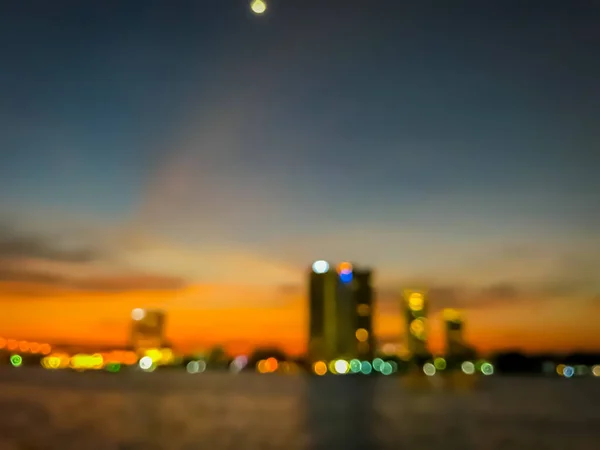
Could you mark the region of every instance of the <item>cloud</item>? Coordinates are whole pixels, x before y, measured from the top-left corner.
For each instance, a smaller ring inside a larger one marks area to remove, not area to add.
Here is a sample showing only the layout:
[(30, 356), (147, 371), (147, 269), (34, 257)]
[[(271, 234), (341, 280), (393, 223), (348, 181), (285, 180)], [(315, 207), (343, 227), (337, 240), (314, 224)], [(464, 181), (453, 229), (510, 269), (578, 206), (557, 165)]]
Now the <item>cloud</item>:
[(0, 257), (2, 260), (14, 258), (35, 258), (58, 261), (69, 262), (79, 262), (83, 263), (95, 261), (100, 259), (104, 256), (99, 250), (88, 244), (68, 245), (60, 245), (61, 240), (56, 236), (45, 236), (26, 233), (4, 223), (0, 225)]

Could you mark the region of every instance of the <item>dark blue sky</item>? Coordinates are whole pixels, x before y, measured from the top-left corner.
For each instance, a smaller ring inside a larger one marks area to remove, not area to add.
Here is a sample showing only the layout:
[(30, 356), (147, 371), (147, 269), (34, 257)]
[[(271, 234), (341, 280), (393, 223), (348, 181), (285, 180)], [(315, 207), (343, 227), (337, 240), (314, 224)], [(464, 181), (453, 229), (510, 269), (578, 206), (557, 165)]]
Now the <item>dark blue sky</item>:
[[(337, 253), (338, 243), (290, 245), (311, 240), (311, 236), (425, 231), (445, 242), (489, 236), (495, 242), (597, 239), (600, 198), (600, 57), (599, 7), (591, 2), (442, 2), (270, 0), (267, 15), (253, 16), (245, 0), (204, 0), (200, 1), (2, 2), (0, 16), (1, 63), (0, 80), (0, 125), (2, 214), (10, 218), (45, 215), (91, 218), (97, 223), (132, 224), (185, 244), (223, 241), (262, 247), (266, 253), (298, 263), (309, 252)], [(382, 249), (363, 256), (370, 263), (395, 259)]]

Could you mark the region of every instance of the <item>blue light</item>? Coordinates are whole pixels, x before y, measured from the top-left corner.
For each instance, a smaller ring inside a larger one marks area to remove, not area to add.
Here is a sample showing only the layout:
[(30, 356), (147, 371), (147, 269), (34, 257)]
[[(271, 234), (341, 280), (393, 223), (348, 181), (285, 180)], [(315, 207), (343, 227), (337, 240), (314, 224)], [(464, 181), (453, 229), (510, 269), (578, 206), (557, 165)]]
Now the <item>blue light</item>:
[(571, 378), (573, 376), (575, 372), (574, 368), (570, 366), (566, 366), (563, 371), (563, 375), (567, 378)]
[(340, 273), (340, 280), (344, 283), (346, 284), (351, 282), (353, 278), (353, 275), (351, 271), (349, 272), (344, 272)]

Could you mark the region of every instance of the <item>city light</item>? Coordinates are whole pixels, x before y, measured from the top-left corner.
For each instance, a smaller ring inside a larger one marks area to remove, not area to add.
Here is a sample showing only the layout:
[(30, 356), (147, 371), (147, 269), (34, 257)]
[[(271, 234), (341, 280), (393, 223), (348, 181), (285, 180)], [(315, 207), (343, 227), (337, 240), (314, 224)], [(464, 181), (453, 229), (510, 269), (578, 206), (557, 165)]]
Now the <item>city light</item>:
[(259, 15), (264, 13), (265, 12), (267, 7), (265, 1), (263, 0), (253, 0), (251, 4), (251, 8), (254, 13)]
[(375, 371), (381, 371), (382, 365), (383, 367), (384, 362), (383, 360), (379, 358), (375, 358), (373, 361), (373, 362), (372, 366)]
[(410, 326), (410, 330), (413, 335), (420, 338), (423, 334), (425, 330), (425, 325), (423, 320), (421, 319), (416, 319), (411, 322)]
[(10, 360), (11, 365), (14, 367), (19, 367), (22, 365), (23, 361), (22, 357), (20, 355), (16, 354), (15, 355), (11, 355)]
[(132, 310), (131, 315), (132, 319), (136, 321), (138, 321), (142, 320), (145, 316), (145, 310), (141, 308), (136, 308)]
[(343, 360), (339, 360), (335, 361), (335, 369), (337, 374), (344, 374), (348, 373), (349, 369), (349, 365), (347, 361)]
[(472, 362), (468, 361), (466, 361), (462, 363), (461, 368), (462, 372), (468, 375), (473, 375), (475, 372), (475, 366)]
[(447, 366), (446, 360), (444, 358), (440, 357), (434, 359), (434, 365), (436, 370), (445, 370)]
[(326, 261), (322, 260), (318, 260), (313, 263), (312, 268), (313, 272), (318, 274), (322, 274), (327, 272), (329, 269), (329, 265)]
[(350, 362), (350, 371), (353, 373), (357, 373), (361, 372), (361, 361), (357, 359), (352, 359)]
[(369, 305), (367, 304), (359, 304), (357, 308), (357, 314), (362, 317), (366, 317), (370, 315), (371, 311), (371, 309)]
[(487, 362), (486, 362), (482, 364), (480, 369), (483, 374), (487, 376), (493, 375), (494, 373), (494, 368), (492, 364)]
[(428, 376), (434, 376), (436, 373), (436, 367), (431, 363), (425, 363), (423, 367), (423, 372)]
[(319, 361), (314, 363), (313, 368), (313, 372), (317, 375), (322, 376), (326, 374), (327, 372), (327, 365), (324, 361)]
[(361, 373), (368, 375), (372, 372), (372, 366), (370, 362), (366, 361), (362, 361), (361, 364)]
[(139, 367), (143, 370), (149, 370), (152, 368), (153, 364), (153, 359), (148, 356), (143, 356), (139, 361)]
[(594, 365), (592, 368), (592, 374), (596, 377), (600, 377), (600, 365)]
[(393, 373), (393, 369), (392, 365), (389, 362), (385, 362), (381, 365), (380, 372), (384, 375), (391, 375), (392, 371)]
[(361, 342), (364, 342), (368, 340), (369, 336), (369, 334), (367, 330), (363, 328), (360, 328), (356, 330), (355, 335), (356, 339)]
[(563, 370), (563, 373), (564, 377), (569, 378), (573, 377), (573, 376), (575, 373), (575, 371), (573, 367), (571, 366), (565, 366)]
[(415, 292), (410, 294), (408, 301), (409, 307), (412, 311), (420, 311), (423, 309), (424, 303), (423, 295), (420, 293)]

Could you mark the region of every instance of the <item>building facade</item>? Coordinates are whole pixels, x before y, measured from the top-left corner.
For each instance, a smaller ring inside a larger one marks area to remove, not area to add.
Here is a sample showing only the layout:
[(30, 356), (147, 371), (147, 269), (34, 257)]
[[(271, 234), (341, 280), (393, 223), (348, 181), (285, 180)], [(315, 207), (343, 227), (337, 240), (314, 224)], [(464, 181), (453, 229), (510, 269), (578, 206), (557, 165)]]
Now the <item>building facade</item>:
[(348, 263), (342, 263), (336, 268), (332, 268), (324, 261), (316, 261), (309, 276), (309, 331), (308, 354), (311, 361), (355, 358), (372, 359), (374, 347), (374, 338), (372, 330), (372, 309), (373, 297), (371, 283), (371, 270), (358, 270)]
[(460, 313), (453, 309), (445, 309), (442, 313), (445, 333), (446, 353), (448, 359), (459, 358), (470, 351), (470, 347), (466, 343), (464, 337), (464, 319)]
[(132, 311), (131, 333), (130, 342), (132, 348), (136, 351), (141, 352), (150, 349), (159, 349), (166, 346), (165, 333), (166, 313), (161, 310), (148, 310), (137, 308)]
[(405, 290), (403, 297), (403, 307), (405, 315), (406, 329), (406, 337), (407, 349), (410, 355), (414, 359), (421, 359), (428, 358), (430, 355), (427, 345), (428, 323), (427, 324), (428, 305), (426, 299), (426, 292), (418, 290)]

